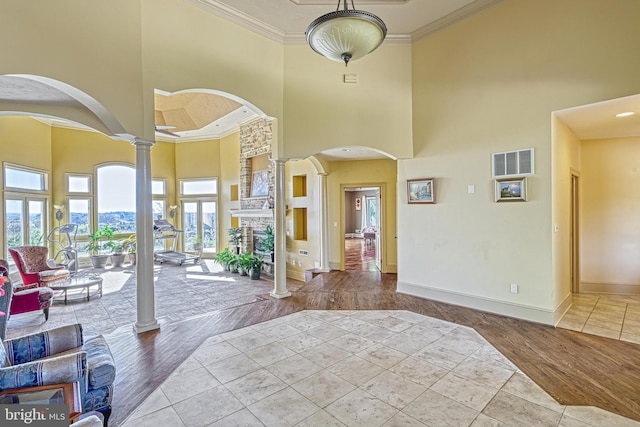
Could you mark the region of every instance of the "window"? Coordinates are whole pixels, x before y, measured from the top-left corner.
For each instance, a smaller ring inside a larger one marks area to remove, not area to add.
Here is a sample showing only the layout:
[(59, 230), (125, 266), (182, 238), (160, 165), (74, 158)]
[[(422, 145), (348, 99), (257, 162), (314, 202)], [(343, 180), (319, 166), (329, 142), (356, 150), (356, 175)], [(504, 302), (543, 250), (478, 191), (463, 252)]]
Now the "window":
[(21, 166), (4, 163), (4, 185), (6, 189), (12, 189), (30, 191), (36, 191), (43, 192), (48, 190), (48, 174), (45, 172)]
[(92, 192), (91, 187), (91, 175), (86, 175), (66, 174), (66, 190), (67, 194), (79, 193), (84, 194), (88, 194)]
[[(39, 198), (15, 194), (8, 194), (5, 198), (5, 254), (8, 254), (8, 247), (24, 245), (42, 245), (44, 242), (48, 233), (46, 220), (47, 202), (45, 198)], [(8, 261), (13, 264), (12, 258), (5, 256)]]
[(195, 251), (197, 243), (202, 243), (202, 251), (205, 253), (213, 253), (217, 252), (217, 201), (211, 200), (185, 201), (182, 202), (183, 246), (186, 251)]
[(201, 179), (180, 180), (180, 194), (185, 196), (202, 195), (217, 195), (217, 178), (207, 178)]
[(97, 229), (101, 229), (105, 226), (109, 226), (117, 234), (131, 234), (136, 232), (136, 190), (135, 185), (136, 179), (135, 168), (127, 165), (112, 164), (98, 167), (96, 171), (97, 191), (97, 214), (98, 218)]
[(80, 235), (89, 235), (91, 228), (91, 224), (90, 220), (91, 216), (91, 206), (89, 198), (68, 198), (68, 214), (69, 222), (78, 225), (77, 234)]
[(164, 179), (155, 179), (153, 180), (152, 181), (152, 195), (166, 195), (167, 191), (167, 181)]

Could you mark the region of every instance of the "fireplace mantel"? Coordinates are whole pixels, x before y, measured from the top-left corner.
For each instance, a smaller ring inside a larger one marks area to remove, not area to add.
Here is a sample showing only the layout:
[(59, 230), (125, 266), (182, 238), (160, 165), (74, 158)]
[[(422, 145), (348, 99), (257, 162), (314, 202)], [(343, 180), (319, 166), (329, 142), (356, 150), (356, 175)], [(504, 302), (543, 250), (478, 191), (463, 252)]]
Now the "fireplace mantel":
[(233, 209), (228, 211), (232, 217), (254, 217), (273, 218), (273, 209)]

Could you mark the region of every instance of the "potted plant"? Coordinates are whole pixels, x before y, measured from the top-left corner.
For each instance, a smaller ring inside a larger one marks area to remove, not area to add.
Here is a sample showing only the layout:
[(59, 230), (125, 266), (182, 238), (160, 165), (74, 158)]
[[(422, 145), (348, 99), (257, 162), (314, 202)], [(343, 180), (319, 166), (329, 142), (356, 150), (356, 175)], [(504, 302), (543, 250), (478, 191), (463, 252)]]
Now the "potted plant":
[(136, 235), (132, 233), (124, 242), (124, 251), (128, 254), (130, 263), (135, 266), (137, 259), (136, 255), (137, 251)]
[(87, 249), (90, 255), (91, 261), (94, 268), (105, 268), (105, 267), (110, 255), (101, 253), (105, 246), (106, 237), (102, 230), (109, 227), (103, 227), (103, 229), (97, 230), (93, 233), (89, 234), (89, 242), (87, 246)]
[(125, 245), (123, 241), (113, 241), (109, 242), (109, 246), (112, 252), (110, 256), (112, 267), (121, 267), (124, 263), (125, 256), (124, 251)]
[(260, 256), (256, 256), (255, 254), (251, 254), (250, 259), (248, 263), (250, 266), (250, 278), (253, 280), (259, 280), (261, 276), (261, 272), (262, 266), (264, 262), (263, 258)]
[(259, 250), (264, 253), (270, 255), (272, 263), (274, 260), (274, 245), (275, 245), (273, 229), (270, 225), (267, 225), (265, 229), (265, 236), (259, 242)]
[(228, 271), (230, 269), (229, 265), (229, 261), (230, 261), (233, 255), (229, 249), (227, 248), (216, 254), (215, 259), (216, 262), (221, 265), (224, 269)]
[(239, 273), (242, 276), (247, 276), (249, 273), (251, 269), (251, 258), (252, 254), (247, 252), (244, 253), (239, 255), (238, 263), (238, 267)]
[(236, 253), (239, 254), (240, 252), (240, 246), (242, 239), (242, 229), (239, 227), (233, 227), (228, 229), (229, 239), (230, 243), (236, 248)]
[(229, 267), (229, 271), (232, 273), (239, 273), (239, 265), (240, 255), (233, 253), (232, 252), (228, 262)]

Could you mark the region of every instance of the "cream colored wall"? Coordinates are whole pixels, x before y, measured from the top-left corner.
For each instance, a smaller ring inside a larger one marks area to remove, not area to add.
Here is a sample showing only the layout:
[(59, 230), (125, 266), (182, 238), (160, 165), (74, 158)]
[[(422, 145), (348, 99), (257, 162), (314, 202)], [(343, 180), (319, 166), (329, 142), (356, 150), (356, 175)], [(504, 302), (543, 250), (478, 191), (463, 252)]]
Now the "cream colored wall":
[[(411, 49), (409, 45), (386, 44), (364, 58), (350, 63), (347, 68), (341, 63), (330, 61), (314, 52), (307, 45), (286, 45), (284, 63), (284, 119), (279, 128), (284, 132), (285, 158), (305, 158), (326, 149), (340, 147), (366, 146), (385, 152), (398, 158), (409, 158), (413, 155), (412, 138)], [(358, 84), (344, 84), (344, 76), (346, 74), (357, 74)]]
[(229, 247), (229, 238), (227, 230), (232, 227), (231, 220), (231, 216), (228, 211), (231, 209), (240, 209), (240, 204), (239, 200), (231, 201), (231, 193), (230, 186), (233, 185), (239, 186), (240, 168), (240, 134), (238, 132), (224, 138), (220, 142), (220, 173), (221, 185), (219, 197), (220, 206), (219, 221), (221, 233), (220, 238), (220, 248)]
[[(549, 323), (555, 323), (557, 302), (562, 299), (562, 285), (553, 273), (554, 255), (561, 262), (563, 255), (552, 253), (552, 132), (551, 111), (640, 92), (640, 57), (636, 55), (640, 29), (635, 20), (640, 13), (640, 3), (633, 0), (618, 0), (615, 7), (598, 0), (543, 0), (526, 2), (507, 0), (477, 15), (413, 44), (414, 159), (398, 161), (398, 184), (402, 190), (398, 197), (399, 291)], [(524, 203), (494, 203), (494, 183), (491, 177), (491, 152), (529, 148), (535, 148), (535, 174), (528, 179), (529, 202)], [(407, 205), (405, 188), (407, 179), (434, 176), (437, 180), (437, 203), (433, 205)], [(519, 294), (510, 294), (510, 284), (519, 284)], [(466, 193), (469, 184), (475, 185), (475, 194)]]
[(571, 297), (571, 251), (572, 237), (571, 228), (572, 174), (580, 175), (580, 158), (581, 154), (580, 141), (570, 128), (553, 115), (552, 120), (552, 163), (553, 167), (552, 174), (552, 256), (553, 298), (552, 304), (554, 308), (566, 307), (570, 303)]
[(398, 171), (394, 160), (368, 160), (362, 161), (330, 162), (330, 170), (327, 178), (328, 194), (329, 240), (329, 262), (332, 269), (344, 269), (344, 235), (345, 231), (344, 210), (344, 187), (375, 186), (381, 187), (383, 232), (382, 253), (382, 271), (386, 273), (396, 273), (398, 266), (398, 251), (396, 239), (396, 225), (398, 221), (396, 215), (396, 178)]
[[(79, 2), (75, 0), (61, 0), (53, 2), (46, 0), (34, 0), (27, 2), (13, 1), (3, 2), (0, 18), (0, 37), (4, 40), (12, 40), (3, 47), (3, 59), (0, 63), (0, 74), (29, 74), (49, 77), (71, 85), (89, 94), (108, 109), (130, 133), (141, 136), (153, 139), (153, 111), (145, 112), (143, 108), (143, 97), (153, 100), (153, 93), (143, 94), (143, 71), (141, 33), (141, 11), (140, 0), (115, 0), (107, 2)], [(144, 113), (152, 119), (144, 126)]]
[(168, 210), (170, 205), (177, 205), (177, 184), (175, 168), (176, 161), (175, 158), (175, 144), (170, 142), (156, 142), (151, 150), (151, 161), (152, 179), (162, 179), (166, 180), (167, 186), (166, 204), (167, 212), (165, 212), (165, 217), (168, 217)]
[[(320, 229), (319, 204), (320, 198), (317, 172), (310, 160), (301, 160), (299, 161), (290, 161), (285, 164), (286, 196), (287, 213), (286, 222), (287, 277), (303, 281), (305, 280), (304, 271), (316, 267), (316, 263), (320, 264)], [(294, 232), (293, 208), (307, 208), (307, 241), (293, 240)], [(306, 197), (293, 197), (293, 176), (306, 175), (307, 189)], [(300, 250), (307, 250), (307, 255), (300, 254)]]
[[(51, 163), (52, 153), (50, 141), (51, 133), (49, 126), (28, 117), (0, 117), (0, 168), (5, 162), (51, 172)], [(2, 191), (2, 214), (0, 218), (0, 242), (0, 247), (5, 248), (5, 235), (4, 194), (4, 173), (0, 173), (0, 191)], [(52, 208), (53, 202), (49, 201), (49, 224), (53, 223)], [(50, 181), (49, 186), (50, 194), (54, 184)], [(29, 156), (24, 155), (29, 152)]]
[(640, 209), (640, 201), (637, 190), (640, 186), (640, 168), (637, 163), (640, 156), (640, 138), (629, 138), (582, 141), (581, 205), (581, 283), (592, 285), (628, 285), (631, 292), (640, 292), (640, 226), (638, 220)]
[[(167, 0), (142, 0), (142, 26), (144, 30), (142, 37), (145, 93), (156, 89), (174, 91), (198, 88), (219, 90), (241, 97), (258, 107), (267, 115), (279, 118), (283, 117), (283, 86), (282, 65), (284, 49), (282, 45), (215, 16), (185, 1)], [(152, 101), (144, 106), (153, 114)]]

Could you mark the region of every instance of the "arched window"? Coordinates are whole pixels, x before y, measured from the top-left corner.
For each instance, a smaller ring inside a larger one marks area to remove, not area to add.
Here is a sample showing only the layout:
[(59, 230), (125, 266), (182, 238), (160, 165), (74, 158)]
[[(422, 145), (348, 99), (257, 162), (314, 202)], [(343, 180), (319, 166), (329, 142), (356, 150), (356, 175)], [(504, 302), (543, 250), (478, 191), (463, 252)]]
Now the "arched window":
[(96, 175), (98, 230), (107, 225), (118, 234), (135, 233), (136, 229), (136, 180), (135, 167), (121, 164), (108, 164), (110, 165), (99, 166), (96, 170)]

